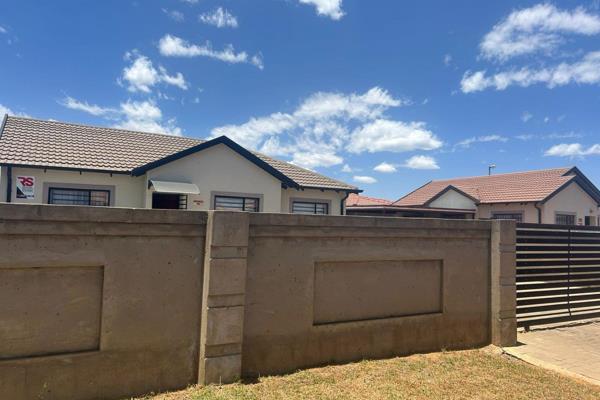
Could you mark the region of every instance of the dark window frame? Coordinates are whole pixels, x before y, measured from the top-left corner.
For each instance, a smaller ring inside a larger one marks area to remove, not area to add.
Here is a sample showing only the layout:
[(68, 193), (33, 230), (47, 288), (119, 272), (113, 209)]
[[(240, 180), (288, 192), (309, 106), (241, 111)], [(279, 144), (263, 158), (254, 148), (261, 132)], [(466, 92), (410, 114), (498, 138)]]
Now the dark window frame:
[[(215, 194), (213, 197), (213, 203), (212, 205), (214, 210), (218, 210), (217, 207), (217, 202), (219, 198), (229, 199), (242, 200), (242, 209), (238, 211), (251, 212), (260, 212), (260, 198), (256, 197), (247, 196), (243, 196), (223, 195)], [(247, 206), (246, 204), (247, 200), (254, 200), (255, 206), (253, 210), (247, 210)], [(233, 208), (228, 210), (234, 210)]]
[[(577, 224), (577, 216), (575, 213), (561, 212), (555, 212), (555, 224), (560, 225), (576, 226)], [(572, 223), (559, 221), (560, 218), (565, 218), (565, 220), (571, 220), (572, 218)]]
[[(506, 211), (508, 212), (493, 212), (492, 215), (491, 219), (502, 220), (514, 220), (517, 222), (523, 222), (523, 218), (524, 214), (523, 212), (517, 212), (519, 211), (512, 212)], [(517, 217), (515, 218), (512, 217)]]
[[(53, 192), (55, 190), (71, 191), (80, 192), (88, 192), (88, 204), (58, 204), (59, 205), (83, 206), (100, 207), (110, 207), (111, 203), (111, 191), (107, 189), (81, 188), (58, 187), (52, 186), (48, 186), (48, 204), (53, 204), (58, 205), (54, 203)], [(92, 200), (92, 192), (99, 192), (107, 194), (107, 200), (105, 205), (97, 205), (91, 204)]]
[[(330, 206), (328, 202), (309, 201), (299, 200), (293, 200), (291, 210), (290, 210), (292, 214), (318, 215), (329, 215), (330, 211)], [(301, 212), (294, 212), (296, 203), (308, 205), (313, 205), (315, 210), (311, 213)], [(320, 206), (318, 205), (324, 206), (324, 208), (325, 212), (323, 213), (317, 212), (317, 206)]]

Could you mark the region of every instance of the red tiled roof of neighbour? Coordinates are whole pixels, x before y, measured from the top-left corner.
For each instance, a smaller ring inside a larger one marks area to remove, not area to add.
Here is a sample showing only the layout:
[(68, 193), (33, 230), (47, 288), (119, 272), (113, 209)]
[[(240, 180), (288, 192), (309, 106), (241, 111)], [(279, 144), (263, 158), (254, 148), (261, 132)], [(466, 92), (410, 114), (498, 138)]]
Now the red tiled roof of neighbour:
[[(199, 139), (102, 127), (97, 127), (53, 121), (46, 121), (20, 117), (8, 116), (0, 133), (0, 164), (39, 167), (102, 171), (121, 173), (130, 173), (135, 169), (207, 142)], [(356, 187), (283, 161), (277, 160), (260, 153), (251, 153), (301, 187), (351, 191), (358, 191)]]
[(577, 174), (571, 172), (573, 168), (560, 168), (482, 176), (433, 181), (419, 188), (393, 203), (400, 206), (425, 206), (441, 193), (449, 188), (456, 188), (480, 203), (538, 202), (544, 200), (568, 182), (576, 178)]
[(383, 199), (370, 197), (351, 193), (346, 200), (346, 207), (361, 206), (372, 206), (391, 205), (392, 201), (387, 200)]

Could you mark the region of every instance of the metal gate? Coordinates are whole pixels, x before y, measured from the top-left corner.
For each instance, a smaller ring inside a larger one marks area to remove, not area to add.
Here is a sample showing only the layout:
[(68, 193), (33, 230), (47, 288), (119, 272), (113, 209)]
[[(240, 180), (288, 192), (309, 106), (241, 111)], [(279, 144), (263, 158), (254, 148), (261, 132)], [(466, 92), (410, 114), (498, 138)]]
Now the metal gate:
[(527, 328), (532, 325), (544, 324), (600, 317), (600, 227), (593, 227), (531, 224), (519, 223), (517, 227), (517, 265), (516, 269), (517, 297), (517, 322), (518, 326)]

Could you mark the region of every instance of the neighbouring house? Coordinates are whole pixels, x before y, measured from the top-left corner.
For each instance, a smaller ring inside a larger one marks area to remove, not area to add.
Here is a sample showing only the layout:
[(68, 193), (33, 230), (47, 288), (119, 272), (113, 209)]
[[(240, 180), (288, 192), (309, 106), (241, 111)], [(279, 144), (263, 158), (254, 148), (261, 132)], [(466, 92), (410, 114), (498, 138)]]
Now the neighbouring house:
[(598, 217), (600, 202), (600, 190), (576, 167), (542, 170), (432, 181), (394, 202), (391, 206), (439, 209), (471, 210), (477, 219), (513, 219), (519, 222), (574, 225), (598, 225)]
[(191, 138), (139, 132), (9, 116), (5, 116), (0, 129), (0, 188), (1, 200), (6, 202), (172, 209), (203, 210), (213, 209), (261, 212), (341, 215), (344, 211), (344, 202), (349, 194), (361, 192), (357, 187), (342, 182), (244, 148), (225, 136), (205, 141)]
[(409, 217), (434, 218), (457, 219), (473, 219), (477, 211), (470, 209), (443, 208), (435, 207), (406, 206), (397, 205), (393, 201), (365, 196), (352, 193), (346, 201), (346, 210), (348, 215), (365, 216)]

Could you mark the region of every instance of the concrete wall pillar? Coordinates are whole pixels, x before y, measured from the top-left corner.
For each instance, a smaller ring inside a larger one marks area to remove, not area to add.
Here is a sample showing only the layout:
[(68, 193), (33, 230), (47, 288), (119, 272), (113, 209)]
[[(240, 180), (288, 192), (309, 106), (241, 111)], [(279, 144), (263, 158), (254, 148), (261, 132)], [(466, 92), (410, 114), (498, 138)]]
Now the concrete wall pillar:
[(517, 336), (516, 307), (516, 221), (504, 220), (493, 220), (492, 224), (491, 241), (491, 312), (491, 343), (498, 346), (516, 346)]
[(199, 376), (198, 383), (203, 384), (235, 382), (240, 379), (245, 297), (249, 218), (248, 213), (220, 211), (209, 212), (207, 227), (206, 246), (204, 269), (202, 315), (200, 342)]

